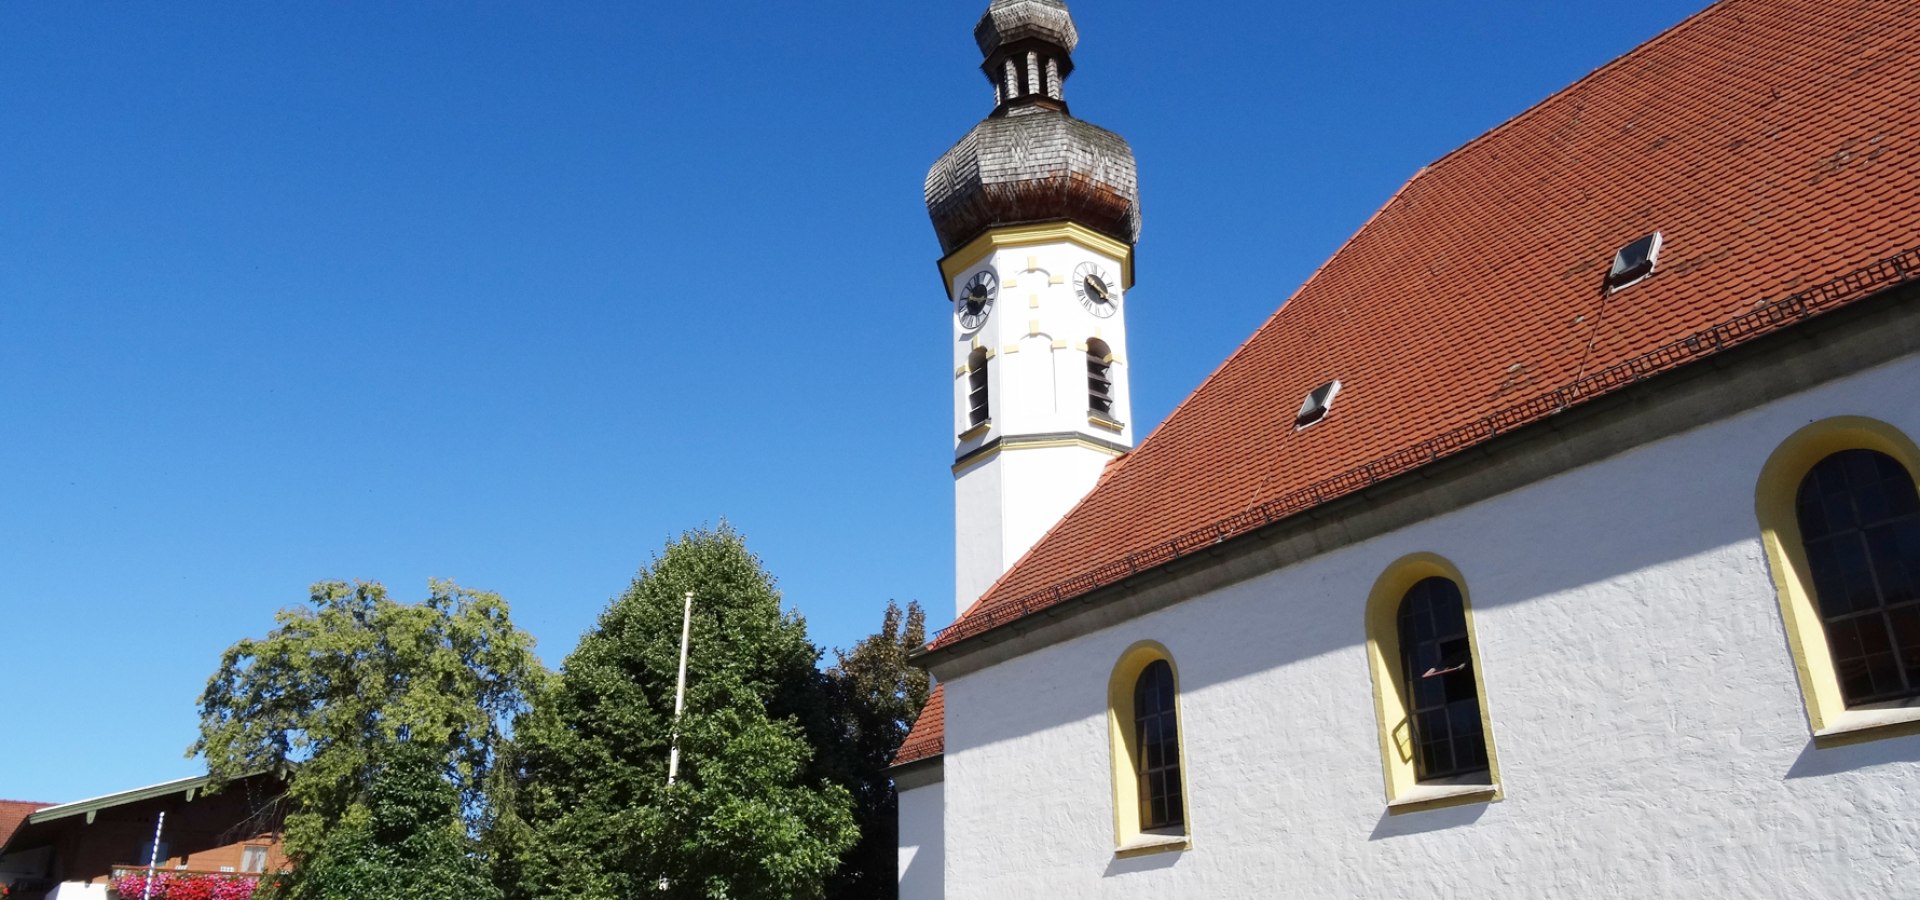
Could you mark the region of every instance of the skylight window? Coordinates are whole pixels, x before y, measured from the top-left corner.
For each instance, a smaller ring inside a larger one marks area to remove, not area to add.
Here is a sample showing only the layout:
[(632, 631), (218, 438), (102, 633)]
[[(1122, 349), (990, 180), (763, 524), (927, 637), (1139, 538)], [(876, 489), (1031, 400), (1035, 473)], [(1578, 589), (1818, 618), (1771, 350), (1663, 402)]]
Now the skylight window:
[(1652, 273), (1663, 243), (1663, 235), (1657, 231), (1627, 244), (1617, 252), (1606, 280), (1608, 291), (1617, 291), (1640, 281)]
[(1341, 383), (1336, 379), (1312, 390), (1304, 400), (1296, 417), (1296, 430), (1307, 427), (1325, 418), (1330, 410), (1335, 397), (1341, 388)]

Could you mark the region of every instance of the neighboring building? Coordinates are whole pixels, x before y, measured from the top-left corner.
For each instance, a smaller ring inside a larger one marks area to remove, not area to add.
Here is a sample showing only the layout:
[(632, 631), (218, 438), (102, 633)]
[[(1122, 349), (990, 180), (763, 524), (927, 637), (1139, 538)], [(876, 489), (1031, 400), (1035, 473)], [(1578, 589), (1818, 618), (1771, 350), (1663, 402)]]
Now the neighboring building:
[[(159, 829), (158, 870), (176, 874), (224, 874), (254, 876), (284, 870), (286, 862), (279, 845), (280, 810), (285, 784), (272, 776), (256, 775), (229, 783), (216, 793), (205, 793), (209, 780), (205, 775), (62, 805), (0, 803), (0, 883), (11, 887), (10, 900), (105, 900), (115, 872), (147, 869), (162, 812), (165, 825)], [(10, 834), (6, 827), (13, 813), (20, 813)]]
[(1137, 449), (1128, 453), (1123, 316), (1139, 213), (1132, 158), (1118, 138), (1068, 117), (1060, 89), (1077, 35), (1059, 0), (994, 0), (976, 31), (998, 106), (930, 172), (926, 190), (955, 312), (958, 619), (918, 658), (941, 682), (898, 757), (902, 897), (1894, 897), (1920, 886), (1920, 248), (1920, 16), (1896, 0), (1723, 0), (1420, 171)]

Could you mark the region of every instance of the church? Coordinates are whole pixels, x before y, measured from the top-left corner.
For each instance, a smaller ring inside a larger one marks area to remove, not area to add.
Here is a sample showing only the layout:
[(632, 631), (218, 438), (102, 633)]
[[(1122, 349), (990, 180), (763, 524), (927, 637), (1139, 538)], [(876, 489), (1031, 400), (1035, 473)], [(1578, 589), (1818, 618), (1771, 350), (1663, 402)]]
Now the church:
[(996, 106), (933, 165), (924, 184), (951, 315), (957, 618), (915, 658), (939, 686), (896, 759), (902, 898), (1920, 897), (1920, 167), (1920, 18), (1900, 0), (1722, 0), (1419, 171), (1149, 436), (1133, 432), (1126, 323), (1144, 183), (1123, 137), (1070, 115), (1066, 88), (1079, 35), (1063, 0), (993, 0), (974, 30)]

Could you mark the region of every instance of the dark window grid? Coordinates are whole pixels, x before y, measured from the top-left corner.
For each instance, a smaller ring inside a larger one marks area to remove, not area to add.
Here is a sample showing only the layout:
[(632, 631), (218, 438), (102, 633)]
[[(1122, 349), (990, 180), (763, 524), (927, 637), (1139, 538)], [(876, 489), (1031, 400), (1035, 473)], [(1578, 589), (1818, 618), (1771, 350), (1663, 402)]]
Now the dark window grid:
[(1456, 584), (1436, 576), (1417, 583), (1402, 600), (1399, 616), (1402, 669), (1415, 752), (1416, 779), (1422, 781), (1486, 771), (1489, 766), (1464, 614), (1464, 603)]
[(980, 425), (989, 419), (989, 400), (988, 375), (985, 364), (984, 354), (977, 351), (969, 360), (971, 371), (969, 375), (969, 425)]
[(1098, 412), (1105, 413), (1110, 412), (1112, 407), (1111, 384), (1109, 373), (1109, 365), (1103, 358), (1094, 356), (1090, 352), (1087, 363), (1089, 399), (1090, 408)]
[(1822, 459), (1803, 480), (1795, 503), (1816, 597), (1843, 697), (1849, 706), (1920, 698), (1920, 583), (1920, 496), (1905, 468), (1889, 456), (1871, 450), (1847, 450)]
[(1162, 659), (1150, 664), (1141, 674), (1134, 691), (1135, 741), (1140, 788), (1141, 826), (1143, 830), (1177, 829), (1183, 825), (1183, 807), (1181, 800), (1177, 718), (1171, 666)]

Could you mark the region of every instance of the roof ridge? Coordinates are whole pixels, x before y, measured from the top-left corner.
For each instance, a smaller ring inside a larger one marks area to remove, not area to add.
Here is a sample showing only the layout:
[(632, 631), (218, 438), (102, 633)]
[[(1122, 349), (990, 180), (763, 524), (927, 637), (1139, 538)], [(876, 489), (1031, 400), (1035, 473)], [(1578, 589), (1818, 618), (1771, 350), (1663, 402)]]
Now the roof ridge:
[(1671, 38), (1674, 33), (1696, 20), (1720, 8), (1752, 0), (1714, 0), (1706, 6), (1690, 14), (1624, 53), (1611, 59), (1537, 101), (1514, 115), (1449, 151), (1429, 164), (1428, 168), (1435, 167), (1489, 140), (1496, 135), (1517, 126), (1522, 120), (1527, 119), (1558, 99), (1575, 91), (1604, 72), (1621, 65)]

